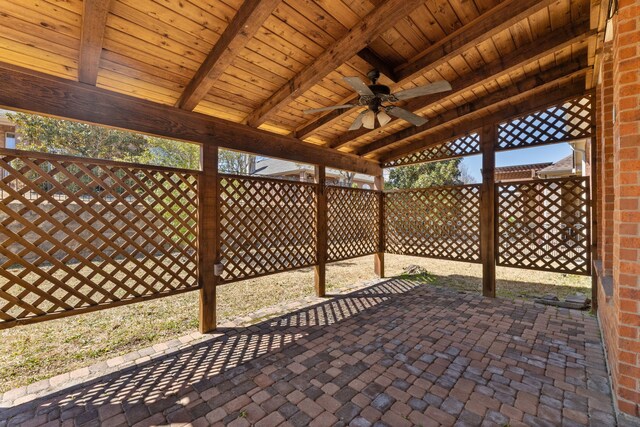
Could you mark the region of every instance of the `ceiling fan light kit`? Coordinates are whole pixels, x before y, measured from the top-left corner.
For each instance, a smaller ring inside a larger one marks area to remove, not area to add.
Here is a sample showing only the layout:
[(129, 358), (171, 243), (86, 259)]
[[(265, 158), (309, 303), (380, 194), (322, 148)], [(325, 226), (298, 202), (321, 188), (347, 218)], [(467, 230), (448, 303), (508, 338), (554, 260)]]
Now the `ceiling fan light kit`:
[(368, 129), (374, 129), (375, 127), (375, 122), (376, 116), (373, 110), (367, 110), (364, 115), (362, 121), (362, 126)]
[(390, 117), (384, 109), (380, 111), (377, 116), (379, 122), (381, 126), (385, 126), (387, 124), (392, 120), (391, 115)]
[[(374, 130), (376, 118), (382, 127), (392, 120), (391, 116), (405, 120), (415, 126), (420, 126), (426, 123), (427, 119), (392, 104), (396, 102), (422, 96), (449, 91), (452, 89), (448, 81), (439, 81), (426, 85), (400, 91), (394, 94), (387, 85), (376, 84), (380, 74), (377, 70), (372, 70), (367, 74), (371, 81), (370, 85), (365, 84), (359, 77), (344, 77), (344, 81), (359, 94), (358, 104), (348, 104), (304, 110), (304, 114), (312, 114), (320, 112), (342, 109), (348, 109), (360, 106), (366, 106), (367, 110), (361, 111), (348, 130), (356, 130), (362, 127)], [(382, 104), (387, 103), (391, 105)]]

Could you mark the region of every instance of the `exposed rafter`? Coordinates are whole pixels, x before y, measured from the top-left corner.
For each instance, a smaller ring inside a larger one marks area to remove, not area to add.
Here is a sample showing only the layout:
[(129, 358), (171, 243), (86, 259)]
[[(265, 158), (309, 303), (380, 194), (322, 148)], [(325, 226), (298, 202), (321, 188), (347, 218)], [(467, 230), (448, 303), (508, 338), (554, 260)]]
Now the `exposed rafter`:
[[(567, 28), (558, 30), (543, 37), (522, 48), (512, 52), (497, 61), (471, 73), (468, 77), (464, 77), (453, 82), (451, 92), (418, 98), (410, 101), (404, 108), (413, 112), (420, 112), (436, 106), (444, 98), (452, 98), (473, 88), (482, 85), (506, 75), (521, 67), (536, 61), (543, 57), (578, 43), (585, 41), (593, 32), (588, 30), (587, 22), (577, 28)], [(359, 130), (351, 131), (342, 135), (327, 145), (331, 148), (339, 148), (360, 137), (380, 131), (377, 129), (371, 130), (364, 128)], [(388, 126), (400, 119), (393, 119)]]
[(266, 19), (270, 16), (281, 0), (245, 0), (240, 8), (187, 86), (176, 103), (176, 107), (192, 111), (206, 95), (217, 79), (221, 76), (237, 55), (246, 45), (249, 40), (255, 35)]
[[(557, 104), (566, 100), (585, 93), (584, 81), (579, 81), (563, 85), (550, 91), (542, 92), (536, 90), (533, 96), (524, 98), (517, 96), (507, 100), (506, 105), (497, 112), (485, 116), (469, 118), (461, 121), (448, 128), (429, 134), (419, 140), (394, 149), (377, 157), (380, 162), (387, 162), (429, 147), (440, 144), (478, 129), (487, 124), (497, 124), (513, 118), (519, 117)], [(558, 82), (552, 82), (547, 88)]]
[[(508, 0), (491, 9), (478, 17), (474, 20), (431, 46), (420, 55), (408, 63), (397, 67), (394, 71), (398, 81), (397, 87), (408, 83), (419, 74), (423, 74), (426, 70), (434, 69), (474, 46), (487, 40), (518, 22), (548, 6), (556, 0)], [(349, 113), (342, 111), (333, 111), (298, 129), (295, 134), (297, 138), (304, 139)], [(345, 101), (345, 103), (350, 103), (357, 99), (355, 96)]]
[(469, 115), (477, 115), (489, 110), (505, 106), (513, 99), (522, 99), (532, 96), (560, 83), (569, 81), (575, 77), (586, 74), (588, 69), (585, 64), (570, 62), (525, 79), (517, 83), (492, 93), (484, 97), (443, 113), (422, 126), (411, 126), (359, 148), (356, 153), (360, 155), (365, 155), (405, 140), (422, 136), (452, 121), (459, 120)]
[(395, 71), (401, 80), (410, 80), (423, 73), (425, 69), (432, 69), (443, 63), (443, 56), (456, 55), (465, 51), (483, 41), (488, 39), (554, 3), (557, 0), (509, 0), (502, 3), (480, 16), (464, 27), (441, 40), (428, 49), (416, 59), (407, 64), (397, 67)]
[(85, 0), (83, 7), (81, 38), (79, 55), (78, 78), (80, 82), (92, 85), (96, 85), (101, 52), (102, 52), (103, 41), (107, 18), (112, 0)]
[(396, 77), (392, 67), (385, 63), (385, 61), (381, 58), (373, 51), (369, 48), (365, 48), (358, 52), (358, 56), (370, 65), (388, 78), (395, 83), (397, 81), (397, 77)]
[(290, 137), (278, 135), (239, 124), (117, 93), (0, 62), (0, 107), (92, 123), (168, 138), (204, 144), (214, 143), (219, 146), (279, 158), (375, 175), (380, 174), (380, 167), (376, 162), (303, 142)]
[(251, 126), (256, 127), (268, 120), (285, 106), (323, 79), (327, 75), (367, 46), (380, 34), (400, 19), (406, 16), (425, 1), (422, 0), (387, 0), (371, 12), (357, 24), (346, 34), (320, 55), (308, 66), (277, 91), (247, 118), (247, 123)]

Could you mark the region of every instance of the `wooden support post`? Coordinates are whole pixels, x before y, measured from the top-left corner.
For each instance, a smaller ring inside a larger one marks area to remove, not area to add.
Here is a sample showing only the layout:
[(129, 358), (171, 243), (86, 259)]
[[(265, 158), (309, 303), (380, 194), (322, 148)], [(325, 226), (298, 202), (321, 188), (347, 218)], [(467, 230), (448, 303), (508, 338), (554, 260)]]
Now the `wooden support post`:
[(316, 194), (317, 202), (317, 213), (316, 217), (317, 225), (317, 238), (316, 255), (317, 263), (315, 267), (315, 288), (317, 297), (324, 297), (326, 294), (326, 270), (327, 248), (327, 205), (326, 190), (325, 186), (326, 182), (326, 170), (324, 166), (315, 166), (315, 181), (317, 185), (317, 190)]
[(208, 333), (216, 330), (216, 287), (218, 279), (214, 272), (215, 265), (218, 261), (219, 250), (218, 209), (218, 148), (210, 144), (203, 144), (201, 150), (201, 156), (202, 172), (199, 179), (198, 186), (199, 209), (198, 214), (198, 282), (200, 287), (199, 310), (199, 329), (201, 333)]
[(496, 260), (495, 243), (496, 239), (495, 232), (495, 211), (496, 207), (495, 190), (495, 144), (497, 138), (496, 125), (491, 124), (483, 127), (481, 135), (481, 147), (483, 156), (482, 165), (482, 172), (480, 226), (480, 233), (481, 257), (483, 268), (483, 274), (482, 283), (484, 296), (494, 298), (496, 295)]
[(382, 173), (374, 177), (374, 183), (375, 189), (380, 192), (379, 195), (379, 237), (378, 252), (374, 254), (374, 266), (375, 274), (382, 279), (384, 276), (384, 260), (385, 244), (384, 221), (384, 178)]

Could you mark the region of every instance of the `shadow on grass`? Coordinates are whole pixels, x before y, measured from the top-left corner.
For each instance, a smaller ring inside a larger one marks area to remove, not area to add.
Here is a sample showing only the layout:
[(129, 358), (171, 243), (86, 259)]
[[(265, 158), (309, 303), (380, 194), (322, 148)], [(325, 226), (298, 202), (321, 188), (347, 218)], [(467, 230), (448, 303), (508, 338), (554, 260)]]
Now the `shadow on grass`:
[[(565, 284), (557, 284), (501, 279), (496, 279), (496, 296), (502, 298), (518, 298), (533, 299), (548, 294), (552, 294), (557, 296), (561, 299), (576, 293), (590, 294), (591, 289), (588, 287)], [(439, 275), (428, 272), (417, 274), (396, 276), (397, 278), (432, 285), (437, 287), (448, 288), (460, 291), (481, 293), (482, 289), (482, 279), (475, 276), (471, 276), (455, 274), (451, 275)]]

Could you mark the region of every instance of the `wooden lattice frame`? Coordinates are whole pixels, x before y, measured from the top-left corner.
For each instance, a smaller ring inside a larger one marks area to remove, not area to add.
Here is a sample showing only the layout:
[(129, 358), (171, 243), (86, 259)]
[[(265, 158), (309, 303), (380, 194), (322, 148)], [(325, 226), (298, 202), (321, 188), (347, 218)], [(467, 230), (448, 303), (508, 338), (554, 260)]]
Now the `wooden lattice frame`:
[(564, 178), (558, 179), (513, 182), (496, 184), (496, 215), (497, 265), (556, 272), (587, 275), (591, 274), (589, 179), (585, 178)]
[(504, 150), (562, 142), (591, 137), (592, 132), (593, 104), (593, 97), (591, 93), (567, 101), (557, 106), (550, 108), (499, 124), (498, 129), (498, 139), (496, 150)]
[(283, 180), (221, 174), (219, 178), (220, 207), (219, 211), (221, 263), (225, 266), (220, 281), (228, 282), (311, 266), (316, 263), (316, 196), (317, 186), (314, 184)]
[(175, 293), (197, 288), (197, 172), (7, 150), (0, 151), (0, 329), (18, 323), (48, 319)]
[(381, 193), (376, 191), (332, 186), (326, 186), (327, 202), (327, 218), (328, 238), (327, 261), (335, 261), (373, 254), (379, 250), (379, 214)]
[(419, 151), (405, 155), (401, 157), (388, 161), (383, 164), (384, 168), (394, 167), (443, 160), (481, 153), (480, 152), (480, 137), (478, 133), (473, 133), (435, 146), (431, 146)]
[(385, 246), (388, 253), (473, 262), (480, 262), (480, 185), (465, 185), (394, 191), (385, 193)]

